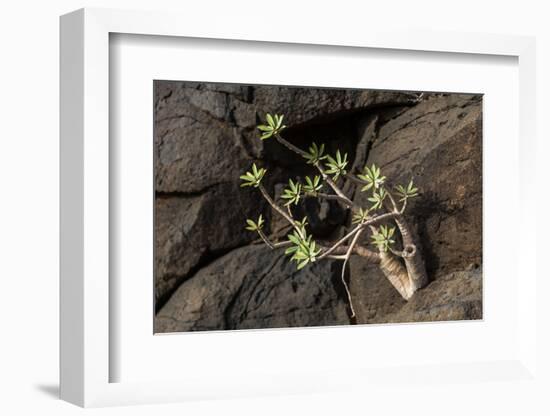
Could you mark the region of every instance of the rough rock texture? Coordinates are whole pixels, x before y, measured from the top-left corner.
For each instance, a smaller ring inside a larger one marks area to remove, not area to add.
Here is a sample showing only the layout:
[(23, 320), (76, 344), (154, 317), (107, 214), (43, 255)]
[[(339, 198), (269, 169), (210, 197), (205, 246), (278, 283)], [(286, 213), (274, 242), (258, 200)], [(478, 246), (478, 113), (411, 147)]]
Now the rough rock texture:
[[(340, 277), (340, 262), (322, 261), (297, 273), (280, 250), (272, 251), (258, 243), (257, 235), (244, 230), (244, 220), (263, 214), (266, 219), (266, 230), (274, 239), (283, 238), (288, 227), (266, 204), (255, 189), (240, 188), (239, 176), (255, 162), (269, 170), (264, 182), (270, 194), (278, 196), (289, 177), (300, 178), (315, 173), (303, 161), (273, 140), (260, 141), (255, 127), (263, 118), (266, 111), (285, 114), (285, 138), (305, 149), (314, 141), (325, 143), (330, 154), (337, 149), (348, 153), (352, 171), (358, 171), (367, 163), (381, 164), (384, 174), (397, 183), (406, 182), (412, 177), (423, 193), (407, 208), (408, 219), (418, 234), (432, 283), (405, 302), (377, 268), (353, 256), (348, 275), (359, 323), (399, 322), (448, 319), (477, 319), (481, 318), (481, 254), (481, 125), (482, 115), (481, 96), (452, 94), (424, 94), (420, 100), (417, 94), (396, 92), (256, 86), (157, 81), (155, 85), (156, 215), (156, 259), (155, 282), (156, 307), (155, 332), (349, 324), (350, 320)], [(308, 216), (312, 233), (318, 239), (333, 239), (342, 234), (350, 221), (348, 213), (337, 203), (308, 199), (292, 210), (297, 218)], [(356, 202), (365, 203), (365, 196), (349, 182), (343, 188)]]
[[(443, 96), (431, 96), (413, 107), (402, 110), (379, 127), (376, 134), (370, 135), (371, 145), (367, 161), (368, 165), (374, 163), (381, 167), (383, 173), (395, 183), (406, 183), (412, 178), (421, 191), (420, 197), (411, 200), (406, 212), (409, 221), (419, 238), (428, 273), (432, 280), (450, 272), (462, 270), (473, 265), (481, 265), (482, 221), (482, 112), (480, 96), (454, 94)], [(400, 303), (382, 281), (378, 271), (360, 258), (353, 258), (351, 262), (352, 272), (352, 294), (365, 306), (358, 309), (358, 322), (365, 323), (381, 319), (379, 315), (391, 312), (392, 305)], [(368, 203), (367, 194), (356, 192), (355, 201), (363, 205)], [(386, 294), (371, 300), (369, 294), (384, 289)], [(371, 277), (363, 279), (363, 272)], [(373, 278), (381, 282), (372, 284)]]
[(422, 193), (421, 197), (412, 199), (407, 210), (407, 215), (421, 238), (427, 262), (428, 273), (434, 276), (463, 268), (472, 263), (481, 264), (482, 192), (482, 112), (480, 96), (454, 94), (449, 96), (431, 97), (404, 112), (381, 126), (370, 152), (368, 162), (380, 165), (385, 174), (396, 183), (406, 183), (412, 177)]
[(155, 217), (156, 229), (156, 300), (163, 300), (167, 293), (172, 292), (192, 271), (212, 258), (251, 241), (257, 237), (243, 228), (243, 216), (248, 217), (257, 216), (264, 208), (259, 199), (251, 193), (243, 193), (236, 183), (222, 183), (199, 194), (165, 198), (161, 197), (156, 199)]
[(350, 260), (350, 292), (351, 292), (357, 317), (357, 323), (362, 324), (384, 322), (387, 315), (395, 312), (407, 304), (407, 303), (390, 283), (377, 266), (368, 263), (354, 255)]
[(273, 251), (262, 245), (253, 245), (234, 250), (201, 269), (195, 276), (182, 284), (158, 314), (155, 323), (155, 332), (176, 332), (194, 330), (210, 330), (330, 325), (349, 323), (346, 311), (346, 304), (334, 283), (338, 273), (338, 265), (331, 261), (322, 262), (297, 272), (294, 266), (289, 264), (282, 251)]
[(274, 112), (286, 115), (289, 125), (296, 125), (309, 122), (324, 116), (333, 118), (347, 111), (370, 109), (380, 107), (407, 104), (411, 103), (415, 98), (415, 94), (372, 90), (314, 89), (305, 89), (282, 87), (273, 87), (269, 88), (258, 88), (254, 95), (254, 102), (258, 105), (260, 112)]
[(482, 319), (482, 274), (480, 268), (472, 270), (455, 272), (442, 276), (420, 292), (416, 293), (405, 305), (395, 312), (389, 314), (379, 321), (395, 323), (402, 322), (439, 321), (458, 320)]

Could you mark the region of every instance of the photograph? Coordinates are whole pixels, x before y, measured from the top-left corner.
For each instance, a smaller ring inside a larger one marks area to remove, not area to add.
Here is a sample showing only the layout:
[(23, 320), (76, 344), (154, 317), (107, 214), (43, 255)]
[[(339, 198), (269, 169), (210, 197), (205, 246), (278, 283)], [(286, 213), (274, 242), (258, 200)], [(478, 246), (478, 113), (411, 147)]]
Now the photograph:
[(154, 80), (155, 274), (155, 333), (442, 321), (482, 320), (482, 94), (232, 84)]

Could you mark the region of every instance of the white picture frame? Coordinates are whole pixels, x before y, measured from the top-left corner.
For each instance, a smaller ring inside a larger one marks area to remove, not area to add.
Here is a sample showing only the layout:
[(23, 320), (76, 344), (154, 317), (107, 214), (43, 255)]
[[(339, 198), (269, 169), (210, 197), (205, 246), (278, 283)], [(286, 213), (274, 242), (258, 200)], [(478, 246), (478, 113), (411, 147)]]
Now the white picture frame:
[[(438, 364), (419, 363), (413, 368), (335, 368), (323, 370), (326, 377), (319, 378), (319, 374), (296, 374), (284, 369), (263, 379), (233, 383), (222, 373), (218, 379), (195, 377), (176, 381), (112, 382), (111, 365), (117, 358), (110, 346), (110, 311), (114, 308), (109, 279), (110, 271), (109, 244), (111, 223), (109, 199), (111, 161), (109, 155), (109, 102), (110, 86), (109, 63), (109, 36), (116, 33), (155, 36), (273, 42), (284, 44), (323, 45), (391, 50), (427, 51), (445, 54), (502, 55), (517, 58), (519, 70), (519, 135), (521, 139), (519, 158), (519, 197), (518, 214), (526, 213), (533, 202), (533, 183), (529, 180), (535, 169), (535, 155), (531, 144), (535, 143), (535, 42), (533, 38), (516, 36), (458, 33), (405, 32), (391, 28), (384, 30), (376, 28), (346, 31), (328, 35), (323, 30), (303, 32), (288, 30), (281, 33), (274, 24), (251, 25), (244, 35), (235, 34), (230, 24), (222, 21), (207, 27), (195, 20), (174, 14), (96, 9), (83, 9), (61, 17), (61, 367), (61, 398), (81, 406), (98, 406), (179, 401), (201, 398), (234, 397), (288, 393), (317, 392), (378, 386), (396, 388), (395, 380), (415, 380), (421, 384), (457, 380), (485, 386), (482, 381), (507, 381), (537, 388), (540, 378), (537, 368), (536, 287), (537, 272), (527, 242), (535, 241), (536, 219), (534, 215), (520, 215), (522, 230), (519, 255), (523, 276), (517, 294), (518, 344), (513, 354), (499, 360), (464, 363), (442, 362)], [(494, 390), (487, 389), (487, 395), (496, 394)]]

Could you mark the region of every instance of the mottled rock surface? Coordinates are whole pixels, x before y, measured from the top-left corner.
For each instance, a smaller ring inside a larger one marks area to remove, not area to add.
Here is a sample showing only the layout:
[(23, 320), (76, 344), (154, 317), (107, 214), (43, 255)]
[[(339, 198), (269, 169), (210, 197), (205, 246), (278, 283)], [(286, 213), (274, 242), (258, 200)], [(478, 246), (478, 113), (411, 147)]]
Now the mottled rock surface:
[[(481, 267), (482, 152), (482, 96), (461, 94), (424, 94), (420, 100), (417, 93), (234, 85), (155, 81), (155, 87), (155, 213), (156, 259), (155, 266), (156, 332), (350, 324), (350, 319), (340, 277), (340, 262), (323, 261), (297, 272), (280, 250), (273, 251), (259, 244), (257, 235), (244, 230), (244, 220), (263, 214), (266, 219), (266, 230), (275, 238), (283, 238), (288, 227), (266, 204), (255, 189), (240, 188), (239, 176), (255, 162), (268, 170), (264, 183), (271, 195), (279, 195), (288, 178), (301, 178), (314, 173), (304, 161), (273, 140), (259, 141), (255, 125), (262, 121), (266, 111), (285, 114), (285, 138), (305, 149), (314, 141), (325, 143), (330, 153), (340, 150), (348, 153), (351, 170), (356, 172), (366, 164), (377, 163), (394, 183), (404, 183), (413, 177), (422, 194), (412, 201), (407, 211), (409, 221), (418, 234), (431, 281), (430, 285), (413, 296), (409, 302), (404, 301), (377, 268), (356, 257), (350, 261), (348, 276), (359, 323), (404, 322), (449, 319), (477, 319), (481, 317)], [(342, 234), (350, 221), (348, 213), (337, 203), (308, 199), (292, 209), (297, 218), (308, 216), (312, 232), (317, 239), (333, 239)], [(356, 201), (364, 205), (365, 196), (349, 182), (343, 189)]]
[(289, 125), (297, 125), (313, 121), (318, 121), (322, 117), (333, 118), (339, 116), (346, 112), (371, 109), (389, 106), (408, 104), (415, 101), (415, 94), (372, 90), (336, 89), (326, 88), (328, 89), (275, 87), (265, 88), (259, 88), (254, 91), (254, 102), (262, 113), (269, 112), (285, 114)]
[(386, 176), (396, 183), (406, 183), (412, 178), (421, 191), (421, 197), (412, 199), (407, 210), (409, 221), (415, 228), (423, 243), (428, 272), (433, 276), (461, 269), (472, 263), (481, 264), (482, 192), (482, 109), (480, 96), (454, 94), (449, 96), (430, 97), (381, 126), (368, 157), (368, 163), (375, 163), (380, 166)]
[[(473, 265), (482, 265), (482, 109), (480, 96), (454, 94), (448, 95), (430, 96), (415, 106), (401, 110), (386, 122), (382, 121), (374, 134), (370, 135), (371, 146), (366, 163), (380, 166), (384, 174), (395, 183), (406, 183), (412, 178), (421, 191), (421, 196), (411, 200), (406, 212), (409, 221), (419, 238), (429, 276), (433, 280), (447, 273), (462, 270)], [(385, 322), (387, 314), (406, 304), (392, 292), (392, 288), (377, 269), (360, 257), (351, 259), (352, 293), (362, 306), (358, 310), (358, 323)], [(368, 204), (368, 194), (356, 192), (354, 200), (362, 205)], [(478, 295), (481, 300), (481, 286)]]
[(346, 305), (335, 281), (339, 273), (337, 264), (332, 261), (321, 262), (300, 271), (290, 264), (282, 251), (273, 251), (264, 245), (253, 245), (234, 250), (201, 269), (193, 277), (182, 284), (158, 314), (155, 321), (155, 332), (176, 332), (194, 330), (210, 330), (332, 325), (349, 323), (346, 311)]
[(379, 321), (373, 320), (372, 322), (396, 323), (403, 322), (442, 321), (482, 319), (482, 274), (480, 268), (472, 270), (454, 272), (440, 277), (424, 289), (416, 293), (405, 305), (395, 312), (387, 315)]
[(253, 217), (265, 210), (265, 205), (252, 193), (243, 193), (237, 183), (224, 183), (208, 189), (199, 194), (174, 197), (157, 197), (155, 211), (156, 237), (156, 280), (155, 284), (156, 298), (160, 300), (175, 289), (189, 274), (212, 257), (251, 242), (256, 236), (243, 228), (243, 217)]

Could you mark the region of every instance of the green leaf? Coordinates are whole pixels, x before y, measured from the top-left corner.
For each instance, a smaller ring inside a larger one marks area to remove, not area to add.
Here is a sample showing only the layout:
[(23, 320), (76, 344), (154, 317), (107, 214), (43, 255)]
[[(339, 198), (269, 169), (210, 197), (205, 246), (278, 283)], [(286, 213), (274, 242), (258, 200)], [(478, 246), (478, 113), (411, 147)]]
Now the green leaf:
[(320, 184), (321, 178), (320, 176), (316, 175), (313, 179), (313, 180), (308, 176), (305, 177), (305, 181), (306, 183), (303, 187), (304, 191), (315, 196), (317, 192), (321, 190), (322, 188), (322, 184)]
[(289, 185), (292, 191), (295, 192), (296, 192), (296, 186), (292, 180), (290, 178), (289, 183)]
[(295, 221), (295, 225), (296, 225), (303, 235), (307, 235), (305, 226), (308, 225), (307, 217), (305, 217), (301, 220), (303, 221)]
[(291, 178), (289, 181), (289, 188), (285, 188), (281, 197), (288, 200), (285, 206), (293, 204), (297, 205), (300, 199), (302, 186), (299, 182), (294, 183)]
[(347, 153), (342, 156), (339, 150), (337, 150), (336, 157), (327, 156), (327, 161), (325, 164), (327, 168), (326, 173), (332, 175), (334, 180), (337, 180), (340, 175), (344, 175), (348, 172), (345, 169), (348, 163), (347, 158)]
[(357, 177), (366, 183), (361, 190), (363, 192), (368, 190), (372, 188), (377, 189), (381, 187), (385, 183), (386, 177), (381, 175), (380, 168), (374, 164), (369, 168), (367, 164), (363, 169), (363, 174), (359, 174)]
[(295, 254), (294, 257), (295, 260), (300, 260), (309, 259), (309, 257), (307, 251), (306, 251), (307, 249), (303, 247), (300, 247)]
[(247, 172), (239, 177), (244, 182), (239, 186), (244, 187), (249, 186), (258, 187), (262, 179), (266, 172), (266, 169), (262, 168), (257, 168), (256, 164), (253, 164), (251, 171)]
[(275, 135), (280, 133), (286, 127), (282, 123), (284, 116), (282, 115), (272, 115), (268, 113), (266, 115), (266, 124), (261, 124), (256, 127), (263, 133), (259, 136), (261, 140), (265, 140)]
[(288, 237), (289, 240), (294, 244), (299, 246), (300, 244), (300, 237), (294, 234), (289, 234)]
[(302, 156), (307, 159), (307, 163), (309, 164), (313, 164), (314, 165), (327, 158), (327, 155), (324, 155), (324, 151), (325, 145), (323, 144), (322, 143), (319, 147), (315, 142), (309, 147), (309, 151), (306, 155)]
[(245, 228), (248, 230), (251, 231), (256, 231), (260, 230), (263, 226), (264, 222), (264, 220), (261, 214), (260, 214), (258, 218), (258, 219), (257, 223), (250, 219), (246, 219), (246, 223), (249, 225)]
[(378, 209), (382, 207), (383, 206), (383, 202), (385, 198), (387, 195), (387, 193), (384, 188), (380, 188), (379, 191), (373, 191), (372, 197), (368, 197), (368, 201), (373, 202), (371, 209)]
[(369, 217), (369, 210), (367, 209), (360, 208), (358, 212), (353, 215), (352, 219), (352, 223), (354, 224), (358, 224), (366, 221)]
[(262, 140), (265, 140), (271, 137), (272, 137), (273, 133), (269, 132), (270, 133), (265, 133), (260, 136), (261, 141)]
[(387, 251), (391, 245), (396, 242), (391, 238), (394, 234), (395, 230), (395, 227), (389, 227), (382, 224), (375, 232), (375, 233), (371, 235), (371, 239), (373, 240), (372, 244), (376, 245), (378, 249), (383, 251)]
[(418, 195), (418, 188), (415, 187), (413, 183), (413, 182), (412, 178), (406, 187), (402, 185), (397, 185), (395, 188), (401, 202)]
[[(362, 187), (361, 190), (363, 192), (364, 192), (372, 188), (373, 187), (373, 183), (368, 183)], [(364, 175), (358, 175), (359, 178), (365, 180), (363, 176)]]
[(292, 246), (288, 248), (285, 251), (285, 255), (288, 255), (294, 253), (298, 250), (298, 247), (294, 246)]
[(296, 222), (302, 225), (301, 235), (295, 230), (290, 234), (287, 237), (293, 245), (285, 250), (285, 254), (288, 255), (292, 254), (291, 261), (295, 261), (299, 270), (309, 263), (314, 262), (322, 249), (318, 249), (315, 241), (313, 240), (311, 235), (307, 236), (305, 229), (306, 220), (305, 218), (300, 222)]
[(301, 270), (303, 268), (308, 264), (309, 260), (310, 259), (304, 259), (304, 260), (299, 263), (298, 262), (297, 270)]

